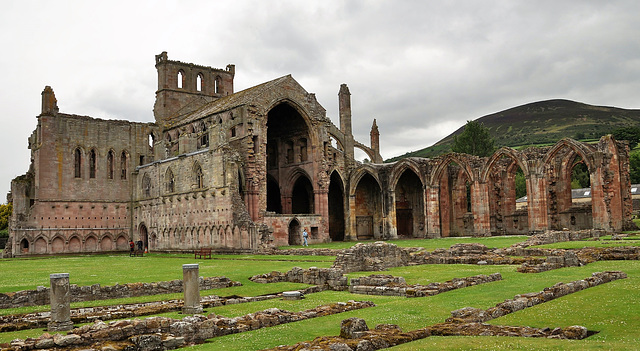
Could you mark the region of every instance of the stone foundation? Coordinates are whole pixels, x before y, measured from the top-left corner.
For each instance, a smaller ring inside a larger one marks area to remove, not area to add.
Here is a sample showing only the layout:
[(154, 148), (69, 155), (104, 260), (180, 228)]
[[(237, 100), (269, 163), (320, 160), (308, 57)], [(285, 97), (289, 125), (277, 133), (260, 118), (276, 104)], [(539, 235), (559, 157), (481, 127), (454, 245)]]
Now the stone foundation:
[[(70, 285), (70, 290), (71, 302), (75, 302), (101, 300), (174, 293), (179, 293), (183, 291), (183, 287), (182, 280), (167, 281), (150, 283), (130, 283), (121, 285), (117, 284), (113, 286), (103, 286), (96, 284), (89, 286), (78, 286), (74, 284)], [(25, 290), (16, 292), (0, 293), (0, 309), (42, 305), (49, 305), (49, 288), (43, 287), (39, 287), (35, 290)], [(199, 277), (199, 290), (205, 290), (223, 288), (242, 285), (241, 283), (232, 281), (224, 276), (222, 277)]]
[(425, 286), (421, 285), (407, 285), (403, 277), (395, 277), (388, 275), (372, 275), (368, 277), (356, 278), (351, 279), (349, 290), (352, 293), (372, 295), (397, 296), (408, 297), (420, 297), (431, 296), (457, 289), (495, 281), (503, 280), (500, 273), (495, 273), (490, 275), (480, 275), (464, 278), (455, 278), (446, 282), (442, 283), (435, 282)]
[(308, 269), (303, 269), (298, 267), (294, 267), (289, 271), (285, 273), (275, 271), (268, 273), (254, 276), (248, 279), (254, 282), (259, 283), (291, 282), (315, 285), (328, 289), (341, 291), (348, 289), (347, 279), (340, 270), (333, 268), (318, 268), (312, 267)]
[(375, 306), (372, 302), (362, 302), (351, 301), (319, 306), (315, 308), (299, 312), (292, 312), (273, 308), (234, 318), (229, 318), (212, 315), (207, 317), (200, 315), (186, 317), (180, 320), (164, 317), (152, 317), (144, 319), (124, 320), (115, 321), (107, 324), (99, 320), (94, 323), (74, 329), (67, 335), (57, 334), (53, 336), (47, 333), (37, 338), (32, 338), (25, 340), (16, 339), (12, 341), (8, 350), (25, 351), (36, 349), (45, 349), (57, 347), (78, 347), (100, 349), (107, 345), (113, 349), (126, 349), (132, 347), (137, 350), (173, 349), (184, 346), (189, 343), (201, 343), (205, 340), (220, 336), (238, 333), (339, 313)]

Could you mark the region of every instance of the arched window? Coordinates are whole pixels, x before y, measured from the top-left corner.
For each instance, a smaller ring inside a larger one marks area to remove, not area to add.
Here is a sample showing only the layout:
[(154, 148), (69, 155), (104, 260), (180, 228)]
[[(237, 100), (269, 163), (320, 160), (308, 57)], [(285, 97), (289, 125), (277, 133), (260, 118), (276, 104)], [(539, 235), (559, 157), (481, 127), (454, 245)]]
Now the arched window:
[(168, 168), (165, 174), (165, 188), (167, 193), (171, 193), (175, 192), (175, 180), (174, 175), (171, 169), (172, 168)]
[(204, 182), (202, 169), (200, 165), (196, 162), (194, 166), (194, 176), (196, 188), (200, 189), (204, 187)]
[(76, 148), (74, 152), (74, 177), (77, 178), (81, 178), (82, 174), (81, 170), (82, 164), (82, 154), (80, 148)]
[(127, 155), (126, 151), (122, 151), (121, 158), (121, 163), (120, 161), (121, 169), (121, 178), (122, 180), (126, 180), (127, 178), (127, 164), (128, 160), (127, 159)]
[(203, 76), (200, 72), (197, 77), (196, 84), (196, 90), (198, 91), (202, 91)]
[(177, 76), (177, 87), (181, 89), (184, 85), (184, 74), (182, 70), (179, 70)]
[(221, 94), (222, 92), (221, 81), (220, 77), (216, 77), (215, 82), (215, 90), (214, 90), (216, 94)]
[(96, 176), (96, 153), (95, 149), (92, 149), (90, 152), (89, 158), (90, 168), (90, 172), (89, 177), (91, 178), (95, 178)]
[(113, 179), (114, 177), (114, 153), (111, 149), (108, 153), (107, 158), (107, 178), (109, 179)]
[(145, 173), (142, 180), (142, 187), (143, 193), (145, 197), (150, 197), (151, 193), (151, 181), (149, 175), (146, 173)]

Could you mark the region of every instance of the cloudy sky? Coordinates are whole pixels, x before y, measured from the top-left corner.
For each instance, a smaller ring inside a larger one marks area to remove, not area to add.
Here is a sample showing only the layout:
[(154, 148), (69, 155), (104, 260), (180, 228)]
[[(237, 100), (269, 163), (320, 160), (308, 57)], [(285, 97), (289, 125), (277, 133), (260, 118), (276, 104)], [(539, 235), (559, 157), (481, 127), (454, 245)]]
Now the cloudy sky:
[(488, 1), (297, 1), (236, 0), (230, 1), (53, 1), (3, 0), (0, 15), (0, 64), (3, 68), (0, 103), (2, 165), (0, 169), (0, 202), (4, 202), (12, 178), (26, 172), (30, 163), (26, 140), (35, 128), (41, 105), (41, 93), (46, 84), (54, 88), (61, 112), (110, 119), (153, 121), (152, 109), (157, 82), (153, 56), (167, 50), (169, 59), (223, 68), (230, 63), (236, 64), (235, 90), (238, 91), (290, 73), (307, 91), (314, 92), (334, 123), (338, 124), (337, 93), (341, 83), (347, 83), (352, 94), (353, 128), (356, 139), (368, 144), (371, 123), (375, 117), (380, 128), (382, 156), (387, 158), (429, 146), (471, 119), (530, 102), (558, 97), (598, 105), (640, 109), (640, 1)]

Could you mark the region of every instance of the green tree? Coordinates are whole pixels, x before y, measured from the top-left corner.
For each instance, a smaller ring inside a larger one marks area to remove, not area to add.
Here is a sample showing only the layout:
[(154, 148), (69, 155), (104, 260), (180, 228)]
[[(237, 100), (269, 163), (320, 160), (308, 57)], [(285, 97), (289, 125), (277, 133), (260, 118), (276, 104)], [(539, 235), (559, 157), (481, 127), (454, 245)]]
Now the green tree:
[(623, 128), (619, 128), (612, 131), (611, 134), (618, 140), (627, 140), (629, 143), (629, 149), (633, 149), (637, 146), (640, 141), (640, 127), (625, 127)]
[(454, 152), (465, 153), (483, 157), (490, 156), (495, 151), (494, 140), (491, 136), (488, 129), (481, 123), (474, 121), (467, 121), (463, 131), (458, 135), (454, 136), (453, 140), (452, 151)]
[(515, 175), (515, 181), (516, 199), (520, 198), (526, 195), (527, 195), (526, 184), (526, 180), (523, 172), (521, 168), (518, 167), (518, 168)]
[(630, 179), (631, 183), (634, 184), (640, 184), (640, 151), (633, 151), (635, 152), (630, 152), (629, 157)]
[(9, 219), (12, 213), (12, 203), (8, 203), (10, 204), (4, 204), (0, 205), (0, 230), (4, 230), (7, 229), (8, 225)]

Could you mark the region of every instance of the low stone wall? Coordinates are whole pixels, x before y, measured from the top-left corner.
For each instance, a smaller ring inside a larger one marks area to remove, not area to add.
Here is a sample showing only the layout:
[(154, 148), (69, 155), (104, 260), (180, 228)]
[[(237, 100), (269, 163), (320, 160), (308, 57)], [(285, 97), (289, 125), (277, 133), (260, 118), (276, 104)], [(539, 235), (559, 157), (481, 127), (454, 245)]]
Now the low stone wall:
[(341, 249), (317, 248), (301, 248), (285, 249), (265, 248), (265, 249), (256, 250), (255, 254), (266, 255), (297, 255), (320, 256), (336, 256), (344, 251)]
[(338, 269), (345, 273), (361, 271), (382, 271), (393, 267), (406, 266), (409, 262), (409, 254), (423, 248), (400, 248), (395, 244), (379, 241), (367, 244), (359, 243), (337, 255), (332, 268)]
[(395, 278), (389, 275), (373, 275), (368, 277), (356, 278), (351, 279), (349, 290), (352, 293), (372, 295), (415, 297), (433, 296), (442, 293), (453, 290), (490, 282), (502, 280), (501, 273), (495, 273), (490, 275), (479, 275), (463, 278), (455, 278), (446, 282), (442, 283), (435, 282), (425, 286), (421, 285), (407, 285), (402, 277)]
[(588, 330), (582, 326), (572, 326), (564, 328), (537, 328), (513, 326), (499, 326), (477, 323), (458, 324), (452, 323), (443, 323), (411, 331), (404, 332), (397, 325), (389, 324), (379, 324), (372, 331), (368, 328), (365, 321), (359, 318), (351, 318), (342, 322), (340, 336), (330, 336), (318, 337), (311, 341), (302, 342), (292, 345), (280, 346), (267, 350), (273, 351), (323, 350), (340, 351), (370, 351), (384, 349), (433, 336), (500, 336), (523, 337), (538, 337), (558, 339), (585, 339), (588, 335)]
[(57, 334), (53, 336), (47, 333), (37, 338), (32, 338), (24, 340), (17, 339), (12, 341), (8, 350), (25, 351), (37, 349), (64, 348), (82, 348), (103, 349), (106, 345), (111, 349), (129, 349), (145, 351), (150, 350), (174, 349), (190, 343), (201, 343), (205, 340), (220, 336), (244, 332), (312, 318), (330, 315), (375, 306), (372, 302), (362, 302), (350, 301), (326, 305), (299, 312), (292, 312), (274, 308), (269, 309), (234, 318), (229, 318), (212, 315), (207, 317), (200, 315), (189, 316), (180, 320), (164, 317), (152, 317), (144, 319), (124, 320), (115, 321), (108, 324), (100, 321), (71, 330), (68, 335)]
[(512, 299), (506, 300), (486, 310), (471, 307), (467, 307), (457, 310), (451, 312), (451, 317), (445, 322), (454, 323), (475, 323), (484, 322), (530, 307), (582, 290), (616, 280), (628, 278), (626, 273), (618, 271), (607, 271), (605, 272), (595, 272), (589, 277), (583, 280), (579, 280), (568, 283), (558, 283), (550, 287), (546, 288), (542, 291), (517, 295)]
[[(149, 283), (130, 283), (121, 285), (117, 284), (112, 286), (103, 286), (96, 284), (89, 286), (78, 286), (74, 284), (70, 285), (71, 302), (75, 302), (101, 300), (173, 293), (181, 293), (183, 288), (181, 280), (168, 281)], [(26, 306), (49, 305), (49, 288), (40, 286), (35, 290), (25, 290), (16, 292), (0, 293), (0, 309), (22, 307)], [(230, 287), (235, 286), (240, 286), (241, 282), (235, 282), (223, 276), (221, 277), (200, 277), (199, 285), (201, 290), (206, 290)]]
[(259, 283), (291, 282), (309, 284), (324, 287), (328, 289), (341, 291), (342, 290), (347, 290), (348, 286), (347, 277), (343, 275), (342, 271), (334, 268), (320, 268), (312, 267), (308, 269), (303, 269), (298, 267), (294, 267), (289, 271), (285, 273), (275, 271), (268, 273), (254, 276), (248, 279), (254, 282)]
[[(108, 306), (102, 306), (86, 307), (70, 309), (70, 319), (74, 324), (89, 323), (98, 320), (106, 321), (111, 320), (137, 317), (157, 314), (175, 311), (181, 311), (184, 304), (183, 299), (173, 299), (175, 300), (145, 302), (147, 303), (124, 304)], [(50, 321), (51, 311), (32, 313), (0, 316), (0, 332), (4, 332), (45, 327)], [(214, 295), (202, 296), (200, 301), (203, 308), (207, 308), (228, 305), (262, 301), (272, 299), (282, 298), (282, 293), (271, 294), (252, 297), (221, 297)], [(320, 287), (314, 286), (305, 289), (299, 290), (302, 294), (309, 294), (323, 291)]]
[(588, 230), (571, 231), (567, 230), (559, 231), (548, 231), (531, 236), (526, 241), (512, 245), (512, 247), (524, 247), (533, 246), (556, 243), (559, 242), (573, 241), (584, 240), (590, 238), (598, 238), (607, 234), (605, 231), (600, 229), (586, 229)]

